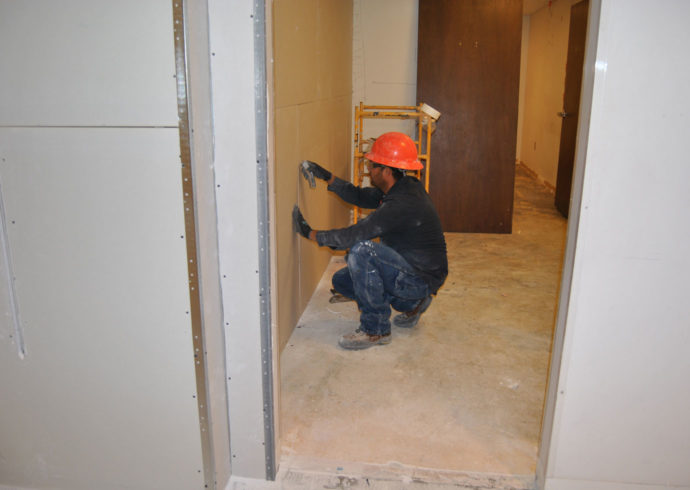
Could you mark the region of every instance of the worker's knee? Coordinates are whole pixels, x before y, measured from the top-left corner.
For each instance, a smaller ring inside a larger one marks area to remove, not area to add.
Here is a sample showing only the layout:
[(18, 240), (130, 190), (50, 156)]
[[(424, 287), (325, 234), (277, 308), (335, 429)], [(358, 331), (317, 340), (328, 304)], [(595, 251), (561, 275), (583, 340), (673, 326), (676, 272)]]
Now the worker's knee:
[(364, 240), (353, 245), (350, 249), (347, 256), (347, 263), (349, 268), (356, 269), (363, 266), (375, 255), (373, 242), (369, 240)]
[(352, 281), (349, 269), (346, 267), (335, 272), (332, 277), (332, 285), (335, 290), (340, 293), (344, 294), (352, 289)]
[(358, 242), (352, 246), (348, 254), (348, 260), (353, 256), (367, 256), (372, 254), (374, 249), (374, 243), (370, 240), (363, 240), (365, 241)]

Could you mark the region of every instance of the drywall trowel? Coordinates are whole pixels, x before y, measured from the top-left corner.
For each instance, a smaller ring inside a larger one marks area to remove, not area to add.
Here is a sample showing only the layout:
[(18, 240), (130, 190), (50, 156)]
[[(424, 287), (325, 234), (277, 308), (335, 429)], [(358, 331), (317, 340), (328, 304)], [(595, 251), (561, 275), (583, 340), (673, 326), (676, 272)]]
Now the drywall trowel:
[(309, 169), (309, 163), (311, 163), (307, 160), (305, 160), (301, 162), (300, 170), (305, 178), (306, 179), (308, 180), (311, 188), (315, 188), (316, 186), (315, 178), (313, 174)]

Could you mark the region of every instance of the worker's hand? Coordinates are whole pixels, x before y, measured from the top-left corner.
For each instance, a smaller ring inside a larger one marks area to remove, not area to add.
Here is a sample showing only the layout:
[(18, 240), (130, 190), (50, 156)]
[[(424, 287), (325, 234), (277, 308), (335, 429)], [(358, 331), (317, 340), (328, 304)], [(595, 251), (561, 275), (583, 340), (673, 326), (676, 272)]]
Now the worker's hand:
[(314, 162), (306, 160), (304, 160), (301, 164), (300, 168), (304, 177), (309, 180), (312, 181), (314, 177), (324, 180), (328, 182), (332, 177), (332, 173)]
[(308, 224), (300, 211), (299, 207), (295, 204), (292, 214), (293, 224), (295, 231), (304, 237), (310, 240), (310, 235), (312, 228)]

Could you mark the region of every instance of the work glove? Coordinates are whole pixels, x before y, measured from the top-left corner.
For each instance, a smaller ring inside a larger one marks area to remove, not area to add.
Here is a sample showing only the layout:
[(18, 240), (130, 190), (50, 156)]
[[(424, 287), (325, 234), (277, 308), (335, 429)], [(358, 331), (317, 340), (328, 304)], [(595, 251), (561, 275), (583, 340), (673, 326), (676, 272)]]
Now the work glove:
[(312, 228), (308, 224), (300, 211), (299, 207), (295, 204), (292, 214), (293, 224), (295, 231), (304, 237), (308, 239)]
[(300, 169), (303, 175), (310, 183), (310, 187), (315, 187), (315, 183), (314, 178), (318, 178), (328, 182), (332, 178), (332, 173), (314, 162), (305, 160), (300, 163)]

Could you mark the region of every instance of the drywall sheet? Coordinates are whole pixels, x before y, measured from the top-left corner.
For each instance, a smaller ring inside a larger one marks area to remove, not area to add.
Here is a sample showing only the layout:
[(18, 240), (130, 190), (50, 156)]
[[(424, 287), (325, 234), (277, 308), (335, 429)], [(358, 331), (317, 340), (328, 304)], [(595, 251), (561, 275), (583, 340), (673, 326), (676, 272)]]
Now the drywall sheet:
[(688, 218), (690, 169), (688, 165), (690, 101), (684, 95), (690, 82), (690, 58), (686, 55), (690, 37), (686, 20), (690, 15), (690, 2), (663, 0), (654, 10), (643, 0), (606, 0), (592, 2), (592, 11), (601, 10), (595, 49), (588, 52), (585, 64), (588, 81), (581, 113), (590, 116), (590, 124), (581, 132), (577, 166), (579, 173), (584, 169), (578, 231), (562, 357), (545, 488), (555, 490), (576, 489), (690, 488), (690, 433), (688, 375), (690, 371), (690, 305), (687, 299), (687, 279), (690, 272), (690, 257), (687, 252), (690, 230)]
[(326, 0), (295, 1), (277, 0), (274, 4), (274, 14), (275, 158), (274, 173), (275, 181), (277, 282), (277, 322), (281, 349), (285, 345), (332, 255), (330, 249), (322, 249), (294, 233), (291, 220), (292, 207), (298, 202), (306, 218), (315, 229), (326, 229), (345, 226), (349, 223), (349, 207), (328, 191), (321, 180), (313, 190), (298, 173), (298, 163), (305, 159), (316, 161), (346, 180), (350, 180), (350, 150), (352, 138), (352, 2), (333, 2)]
[(5, 355), (5, 347), (9, 347), (6, 353), (12, 352), (16, 353), (20, 358), (24, 356), (24, 348), (21, 324), (16, 306), (16, 301), (14, 287), (14, 274), (12, 268), (11, 252), (8, 242), (5, 214), (4, 210), (1, 184), (0, 187), (0, 348)]
[(0, 1), (0, 74), (3, 89), (0, 93), (0, 125), (143, 126), (177, 125), (172, 8), (171, 0), (120, 0), (116, 2), (101, 0), (22, 0), (18, 1)]
[(227, 371), (228, 409), (230, 420), (232, 474), (239, 477), (264, 479), (268, 472), (267, 448), (272, 444), (265, 414), (271, 399), (266, 394), (268, 387), (262, 383), (265, 366), (262, 362), (262, 304), (267, 298), (260, 286), (261, 265), (259, 259), (263, 244), (258, 235), (262, 229), (257, 191), (259, 187), (257, 166), (260, 159), (258, 123), (256, 74), (260, 67), (256, 65), (255, 50), (263, 49), (256, 34), (255, 3), (251, 0), (235, 1), (214, 0), (209, 3), (209, 23), (214, 143), (215, 194), (217, 203), (219, 262), (223, 309)]
[(25, 128), (0, 128), (0, 173), (17, 296), (26, 347), (24, 360), (4, 346), (0, 358), (0, 484), (32, 488), (109, 489), (203, 489), (203, 479), (187, 279), (178, 136), (177, 129)]
[(206, 366), (206, 380), (208, 392), (208, 403), (215, 482), (218, 488), (224, 488), (230, 477), (231, 462), (229, 433), (225, 338), (220, 281), (218, 239), (218, 216), (216, 210), (216, 185), (213, 161), (213, 119), (211, 99), (209, 28), (209, 8), (207, 2), (186, 2), (185, 20), (187, 53), (186, 57), (190, 106), (192, 164), (197, 236), (197, 253), (199, 272), (204, 347)]

